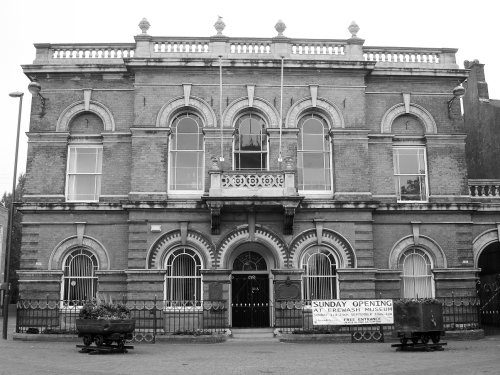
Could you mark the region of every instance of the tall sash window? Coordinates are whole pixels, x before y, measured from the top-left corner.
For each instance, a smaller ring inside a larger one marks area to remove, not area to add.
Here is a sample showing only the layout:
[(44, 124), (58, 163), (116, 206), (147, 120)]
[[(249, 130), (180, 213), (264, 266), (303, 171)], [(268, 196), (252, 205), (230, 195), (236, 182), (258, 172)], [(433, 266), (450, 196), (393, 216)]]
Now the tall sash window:
[(170, 169), (169, 167), (170, 179), (169, 190), (179, 192), (203, 192), (203, 161), (204, 151), (202, 125), (201, 119), (197, 116), (191, 113), (185, 113), (173, 119), (170, 149)]
[(266, 123), (260, 116), (251, 112), (239, 117), (235, 125), (234, 148), (234, 166), (235, 170), (267, 170), (267, 144)]
[(330, 144), (328, 134), (328, 126), (325, 120), (321, 117), (315, 114), (307, 114), (299, 121), (299, 138), (297, 154), (298, 160), (297, 171), (298, 169), (298, 189), (302, 191), (324, 193), (332, 190), (332, 180), (330, 156)]

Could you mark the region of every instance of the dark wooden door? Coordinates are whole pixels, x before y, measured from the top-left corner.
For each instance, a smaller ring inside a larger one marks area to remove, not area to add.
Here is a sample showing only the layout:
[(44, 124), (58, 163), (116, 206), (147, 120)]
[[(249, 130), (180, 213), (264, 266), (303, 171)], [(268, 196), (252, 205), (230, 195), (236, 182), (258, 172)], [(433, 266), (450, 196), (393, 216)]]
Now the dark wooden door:
[(269, 280), (267, 274), (253, 274), (234, 274), (232, 278), (232, 327), (269, 327)]

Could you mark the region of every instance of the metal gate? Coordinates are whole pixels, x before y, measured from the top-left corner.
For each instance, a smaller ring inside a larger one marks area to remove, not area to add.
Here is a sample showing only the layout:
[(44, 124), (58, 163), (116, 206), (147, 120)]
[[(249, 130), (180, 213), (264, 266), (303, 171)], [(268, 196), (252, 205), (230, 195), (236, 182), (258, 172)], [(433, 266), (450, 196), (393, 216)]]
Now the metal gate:
[(269, 280), (267, 274), (234, 274), (232, 278), (232, 327), (269, 327)]
[(481, 278), (481, 280), (478, 284), (477, 290), (480, 301), (480, 315), (482, 328), (484, 329), (486, 334), (491, 333), (496, 333), (500, 332), (500, 274), (497, 274), (495, 278)]

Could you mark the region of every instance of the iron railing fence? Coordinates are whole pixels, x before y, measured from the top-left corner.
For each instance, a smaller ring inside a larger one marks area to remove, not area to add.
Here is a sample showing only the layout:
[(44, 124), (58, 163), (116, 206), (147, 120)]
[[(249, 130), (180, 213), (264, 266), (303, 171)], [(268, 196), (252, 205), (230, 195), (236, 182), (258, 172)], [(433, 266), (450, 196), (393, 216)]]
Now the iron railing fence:
[[(364, 332), (370, 332), (379, 331), (389, 333), (393, 331), (394, 327), (392, 324), (377, 325), (327, 326), (329, 325), (314, 326), (312, 316), (311, 301), (305, 300), (277, 300), (274, 307), (275, 327), (279, 330), (284, 333), (355, 333), (356, 336), (362, 335), (369, 336)], [(468, 330), (480, 328), (480, 302), (478, 297), (459, 297), (451, 296), (436, 298), (443, 303), (443, 321), (445, 330)]]
[[(154, 342), (157, 335), (207, 335), (224, 333), (228, 326), (228, 308), (227, 301), (221, 300), (187, 301), (141, 300), (123, 301), (131, 311), (132, 318), (135, 319), (136, 326), (134, 334), (135, 341)], [(76, 320), (85, 301), (37, 300), (26, 300), (18, 301), (17, 308), (16, 333), (67, 334), (77, 334), (76, 325)]]
[(479, 297), (457, 297), (452, 295), (448, 297), (442, 297), (436, 298), (443, 303), (443, 324), (445, 330), (469, 330), (481, 328), (480, 309), (481, 305)]
[[(134, 337), (135, 341), (152, 342), (160, 335), (205, 335), (225, 333), (229, 326), (229, 312), (231, 308), (226, 300), (182, 301), (148, 300), (131, 300), (123, 302), (130, 308), (133, 318), (137, 321)], [(392, 333), (394, 328), (392, 324), (376, 325), (342, 326), (313, 326), (311, 300), (278, 300), (269, 304), (272, 311), (274, 327), (283, 333), (337, 333), (351, 334), (354, 340), (378, 340), (385, 335)], [(77, 334), (75, 321), (85, 301), (37, 300), (24, 299), (17, 303), (16, 333)], [(443, 304), (444, 330), (467, 330), (481, 328), (479, 297), (459, 297), (451, 296), (438, 298)]]

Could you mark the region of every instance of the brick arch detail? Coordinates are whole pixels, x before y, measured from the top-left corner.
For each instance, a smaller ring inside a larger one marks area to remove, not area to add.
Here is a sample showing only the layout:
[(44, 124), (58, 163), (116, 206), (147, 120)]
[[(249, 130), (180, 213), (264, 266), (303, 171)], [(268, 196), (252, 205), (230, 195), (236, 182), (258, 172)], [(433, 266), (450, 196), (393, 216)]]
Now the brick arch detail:
[(407, 112), (404, 103), (400, 103), (390, 108), (384, 115), (381, 124), (381, 133), (392, 133), (392, 124), (395, 119), (400, 115), (409, 113), (417, 117), (421, 121), (425, 128), (425, 134), (437, 134), (437, 126), (435, 121), (431, 114), (424, 108), (416, 104), (409, 104), (409, 112)]
[(260, 225), (256, 225), (255, 231), (253, 240), (251, 239), (249, 234), (248, 225), (242, 225), (228, 233), (219, 243), (217, 247), (216, 266), (230, 268), (230, 265), (227, 264), (232, 251), (240, 245), (244, 243), (255, 242), (260, 243), (270, 250), (274, 257), (275, 261), (276, 267), (281, 268), (285, 267), (285, 262), (287, 255), (287, 247), (285, 241), (272, 231)]
[(107, 107), (100, 103), (95, 101), (91, 100), (89, 104), (89, 108), (90, 109), (86, 110), (84, 101), (79, 101), (74, 103), (69, 106), (62, 112), (57, 121), (56, 127), (56, 131), (61, 132), (65, 132), (69, 131), (69, 125), (72, 119), (77, 115), (84, 112), (91, 112), (95, 114), (100, 117), (103, 122), (105, 131), (115, 131), (115, 124), (113, 116), (111, 112)]
[(185, 246), (190, 247), (197, 251), (202, 259), (204, 268), (211, 268), (214, 263), (215, 257), (215, 247), (211, 241), (203, 234), (194, 230), (187, 230), (186, 244), (182, 244), (180, 229), (163, 234), (153, 244), (149, 250), (146, 259), (146, 269), (162, 269), (165, 257), (170, 250), (179, 246)]
[(307, 97), (296, 102), (289, 110), (286, 117), (285, 124), (285, 128), (296, 128), (300, 117), (306, 110), (315, 110), (326, 115), (330, 123), (330, 128), (345, 128), (345, 122), (341, 110), (333, 103), (323, 98), (317, 98), (316, 106), (313, 106), (312, 97)]
[[(335, 231), (328, 229), (323, 229), (322, 234), (321, 244), (326, 246), (334, 251), (341, 263), (337, 268), (357, 268), (357, 261), (354, 249), (347, 239)], [(316, 229), (310, 229), (301, 233), (295, 237), (290, 245), (290, 264), (287, 266), (294, 268), (300, 268), (300, 260), (305, 252), (312, 246), (318, 246), (318, 240)]]
[(472, 244), (474, 260), (474, 267), (478, 268), (479, 257), (486, 248), (491, 244), (496, 242), (500, 242), (499, 233), (499, 229), (496, 228), (485, 231), (480, 234), (473, 240)]
[(269, 102), (264, 99), (257, 97), (253, 97), (253, 103), (252, 107), (249, 107), (248, 102), (248, 97), (243, 97), (235, 100), (231, 103), (229, 105), (223, 113), (223, 124), (224, 128), (230, 128), (234, 126), (234, 121), (236, 116), (240, 113), (246, 110), (250, 110), (255, 109), (263, 115), (268, 124), (268, 128), (278, 128), (280, 123), (279, 118), (280, 117), (278, 111)]
[(418, 239), (418, 243), (415, 243), (414, 237), (413, 235), (409, 235), (398, 240), (390, 251), (388, 262), (389, 269), (398, 269), (399, 260), (404, 253), (409, 249), (413, 247), (419, 248), (429, 255), (433, 264), (433, 268), (447, 268), (447, 260), (444, 252), (437, 242), (428, 237), (420, 235)]
[(156, 127), (169, 127), (173, 116), (179, 112), (182, 108), (190, 109), (197, 113), (201, 116), (205, 127), (215, 127), (217, 123), (215, 112), (213, 110), (207, 102), (200, 98), (192, 96), (189, 97), (188, 105), (187, 106), (183, 95), (172, 99), (163, 105), (158, 113), (156, 121)]
[(108, 253), (103, 244), (93, 238), (85, 235), (80, 243), (79, 239), (75, 236), (71, 236), (60, 242), (53, 250), (48, 261), (48, 270), (63, 270), (63, 261), (70, 252), (78, 248), (84, 248), (92, 252), (97, 258), (99, 266), (99, 270), (110, 270), (110, 262)]

